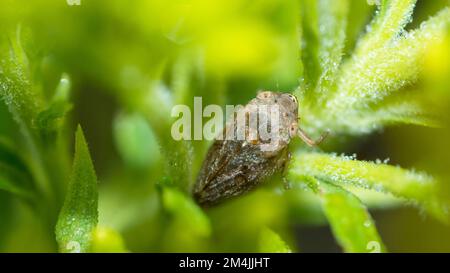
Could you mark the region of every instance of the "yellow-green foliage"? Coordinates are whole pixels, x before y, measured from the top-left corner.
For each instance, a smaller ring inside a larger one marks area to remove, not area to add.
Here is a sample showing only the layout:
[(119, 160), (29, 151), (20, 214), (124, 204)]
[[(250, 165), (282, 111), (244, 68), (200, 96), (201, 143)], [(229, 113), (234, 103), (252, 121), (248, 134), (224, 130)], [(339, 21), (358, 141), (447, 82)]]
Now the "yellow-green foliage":
[[(417, 100), (409, 99), (407, 90), (399, 91), (403, 88), (416, 82), (422, 69), (425, 57), (430, 45), (444, 38), (450, 22), (450, 9), (445, 9), (421, 25), (419, 29), (406, 31), (402, 28), (409, 19), (415, 1), (384, 1), (373, 24), (358, 44), (353, 55), (342, 64), (337, 74), (335, 87), (326, 88), (326, 92), (321, 91), (316, 95), (305, 97), (305, 103), (308, 107), (303, 110), (306, 122), (315, 128), (322, 130), (328, 128), (336, 133), (351, 134), (368, 133), (385, 125), (395, 123), (406, 123), (423, 125), (436, 126), (438, 121), (432, 117), (439, 114), (428, 111), (422, 107)], [(396, 96), (401, 98), (394, 102), (395, 98), (386, 98), (389, 96)]]
[[(347, 1), (301, 1), (313, 11), (314, 16), (304, 15), (303, 25), (305, 44), (303, 59), (305, 67), (303, 82), (298, 92), (302, 97), (303, 106), (301, 116), (304, 120), (305, 125), (316, 131), (330, 130), (337, 135), (357, 135), (366, 134), (388, 125), (411, 124), (436, 127), (442, 124), (438, 117), (443, 115), (438, 110), (425, 107), (417, 93), (407, 88), (417, 82), (424, 66), (425, 57), (431, 45), (444, 40), (450, 25), (450, 9), (446, 8), (425, 22), (417, 29), (406, 31), (405, 26), (410, 20), (416, 1), (386, 0), (380, 3), (375, 17), (358, 43), (352, 55), (341, 63), (343, 36), (342, 29), (345, 25), (345, 19), (340, 18), (348, 5)], [(325, 213), (339, 242), (346, 251), (353, 252), (370, 251), (365, 245), (371, 241), (379, 242), (382, 250), (384, 249), (375, 228), (364, 229), (365, 220), (373, 228), (373, 224), (365, 208), (351, 192), (353, 188), (363, 188), (397, 196), (423, 207), (431, 214), (445, 222), (449, 221), (448, 208), (449, 203), (440, 196), (440, 187), (436, 179), (426, 174), (409, 171), (385, 164), (357, 161), (354, 157), (339, 156), (301, 151), (294, 158), (289, 172), (291, 180), (308, 185), (321, 198)], [(323, 61), (323, 55), (330, 62)]]
[[(170, 134), (172, 107), (177, 104), (193, 105), (193, 96), (201, 96), (204, 104), (244, 104), (261, 89), (294, 93), (299, 98), (300, 126), (315, 137), (328, 128), (331, 133), (324, 146), (327, 151), (353, 151), (363, 136), (393, 125), (417, 125), (436, 128), (450, 125), (445, 109), (450, 107), (449, 85), (450, 8), (442, 1), (423, 0), (419, 14), (414, 15), (417, 0), (270, 0), (102, 1), (82, 1), (81, 6), (70, 6), (64, 1), (40, 0), (7, 1), (0, 8), (0, 227), (0, 251), (56, 251), (97, 252), (194, 251), (287, 252), (303, 250), (295, 245), (292, 226), (297, 223), (329, 224), (338, 244), (347, 252), (387, 252), (368, 209), (382, 209), (412, 205), (448, 224), (449, 188), (444, 182), (450, 177), (447, 168), (450, 151), (439, 142), (437, 132), (430, 143), (420, 142), (413, 149), (428, 145), (431, 152), (421, 149), (423, 156), (410, 166), (436, 166), (436, 172), (409, 171), (385, 162), (358, 161), (355, 156), (339, 156), (298, 145), (298, 139), (291, 142), (293, 158), (286, 173), (292, 190), (284, 190), (277, 176), (264, 187), (217, 207), (204, 210), (191, 198), (190, 191), (210, 143), (206, 141), (174, 141)], [(73, 131), (78, 123), (86, 129), (86, 138), (79, 127), (73, 142)], [(449, 132), (444, 130), (442, 139), (448, 138)], [(97, 174), (101, 183), (97, 189)]]

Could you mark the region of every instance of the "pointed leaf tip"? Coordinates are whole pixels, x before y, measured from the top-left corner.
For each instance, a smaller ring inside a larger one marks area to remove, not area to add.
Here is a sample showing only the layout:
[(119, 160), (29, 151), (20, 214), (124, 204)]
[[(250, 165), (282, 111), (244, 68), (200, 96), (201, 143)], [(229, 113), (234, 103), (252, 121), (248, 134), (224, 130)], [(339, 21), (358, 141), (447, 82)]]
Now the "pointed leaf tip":
[(93, 165), (84, 135), (80, 125), (78, 126), (76, 134), (75, 153), (73, 165), (72, 176), (69, 183), (65, 201), (60, 213), (56, 228), (56, 238), (61, 252), (85, 252), (89, 249), (92, 236), (92, 230), (96, 227), (98, 219), (98, 201), (97, 180)]

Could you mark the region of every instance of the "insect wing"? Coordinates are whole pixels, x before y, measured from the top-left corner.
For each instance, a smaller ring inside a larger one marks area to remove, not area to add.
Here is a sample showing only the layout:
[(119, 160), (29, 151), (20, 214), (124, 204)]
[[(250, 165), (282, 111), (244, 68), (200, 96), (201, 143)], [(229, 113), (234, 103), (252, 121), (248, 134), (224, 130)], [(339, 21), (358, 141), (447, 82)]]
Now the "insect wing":
[(216, 141), (210, 149), (201, 170), (194, 193), (198, 202), (203, 205), (212, 205), (234, 196), (240, 195), (248, 191), (279, 170), (285, 161), (285, 153), (280, 153), (275, 156), (269, 157), (264, 156), (258, 145), (244, 144), (244, 141)]

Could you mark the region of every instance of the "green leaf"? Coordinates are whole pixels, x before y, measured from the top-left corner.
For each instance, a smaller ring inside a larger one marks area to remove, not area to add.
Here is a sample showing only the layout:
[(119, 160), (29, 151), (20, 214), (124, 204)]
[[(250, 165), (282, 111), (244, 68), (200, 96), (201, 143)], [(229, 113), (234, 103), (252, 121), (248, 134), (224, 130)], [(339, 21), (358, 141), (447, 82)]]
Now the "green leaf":
[(422, 69), (425, 56), (431, 45), (443, 39), (450, 24), (450, 9), (446, 8), (422, 24), (420, 28), (409, 32), (404, 32), (403, 28), (410, 17), (415, 1), (383, 1), (377, 18), (358, 48), (368, 47), (376, 43), (380, 45), (369, 50), (358, 49), (354, 55), (340, 69), (336, 87), (328, 90), (336, 90), (327, 97), (325, 106), (318, 103), (316, 97), (307, 97), (300, 109), (300, 116), (304, 118), (303, 125), (308, 131), (319, 132), (328, 129), (337, 134), (366, 134), (387, 125), (408, 124), (435, 127), (440, 126), (438, 108), (423, 104), (421, 99), (404, 96), (401, 100), (393, 101), (387, 97), (405, 93), (398, 90), (417, 81)]
[(385, 46), (375, 48), (367, 54), (361, 55), (357, 55), (343, 67), (342, 74), (339, 81), (337, 93), (327, 104), (328, 107), (340, 115), (344, 114), (349, 115), (356, 115), (359, 109), (367, 109), (371, 102), (379, 102), (389, 95), (403, 87), (416, 81), (421, 70), (425, 54), (430, 44), (444, 38), (446, 30), (450, 23), (450, 9), (447, 8), (434, 17), (423, 23), (419, 29), (406, 33)]
[(410, 100), (411, 101), (407, 101), (388, 103), (383, 103), (383, 107), (375, 108), (373, 113), (369, 113), (359, 120), (360, 128), (370, 128), (373, 130), (376, 126), (380, 127), (388, 125), (403, 124), (409, 124), (436, 128), (444, 126), (442, 120), (428, 111), (418, 102)]
[(354, 160), (354, 157), (332, 155), (317, 153), (305, 153), (298, 156), (293, 160), (290, 171), (293, 178), (301, 176), (315, 177), (320, 180), (332, 183), (343, 187), (352, 186), (379, 191), (380, 192), (391, 193), (395, 196), (423, 205), (428, 211), (432, 215), (443, 221), (448, 221), (447, 206), (439, 200), (439, 190), (437, 181), (432, 177), (426, 174), (418, 172), (405, 170), (401, 168), (388, 165), (380, 162), (376, 163)]
[(346, 252), (385, 252), (386, 250), (382, 241), (378, 233), (373, 220), (367, 210), (367, 209), (355, 195), (335, 185), (319, 181), (313, 178), (308, 179), (309, 184), (320, 197), (322, 201), (323, 209), (331, 227), (334, 235), (338, 242)]
[(382, 48), (389, 42), (400, 34), (403, 30), (405, 26), (410, 20), (417, 0), (382, 0), (376, 17), (368, 28), (366, 35), (359, 41), (356, 51), (356, 55), (367, 55), (372, 49)]
[(336, 91), (328, 95), (325, 107), (314, 107), (314, 100), (301, 107), (300, 117), (304, 117), (304, 126), (310, 130), (319, 132), (328, 129), (337, 134), (356, 134), (369, 133), (385, 125), (402, 123), (432, 126), (437, 125), (434, 116), (440, 115), (436, 107), (422, 106), (418, 99), (412, 99), (395, 102), (390, 101), (387, 97), (405, 93), (402, 88), (416, 83), (422, 70), (424, 59), (431, 45), (443, 39), (450, 24), (450, 9), (446, 8), (422, 24), (419, 29), (407, 32), (390, 40), (382, 46), (373, 49), (366, 54), (356, 54), (343, 65), (339, 72), (339, 78), (336, 83)]
[(336, 1), (334, 0), (303, 0), (300, 5), (302, 18), (302, 59), (304, 66), (304, 75), (307, 89), (313, 89), (318, 85), (316, 91), (320, 94), (327, 91), (334, 81), (334, 76), (340, 64), (344, 47), (348, 8), (349, 4), (347, 0)]
[(20, 28), (18, 28), (14, 39), (5, 40), (4, 38), (0, 42), (0, 58), (1, 62), (0, 73), (0, 96), (4, 101), (8, 107), (14, 118), (22, 128), (22, 130), (31, 128), (34, 120), (40, 108), (42, 98), (40, 93), (32, 87), (30, 80), (30, 75), (27, 56), (22, 47), (21, 32)]
[(292, 252), (289, 246), (283, 241), (279, 235), (272, 230), (268, 228), (263, 228), (261, 231), (259, 240), (260, 252), (263, 253), (290, 253)]
[(321, 68), (321, 74), (319, 78), (317, 93), (322, 94), (327, 94), (327, 91), (333, 86), (336, 75), (341, 62), (345, 43), (346, 28), (349, 5), (348, 0), (342, 0), (338, 1), (332, 0), (320, 0), (319, 5), (320, 18), (319, 21), (320, 44), (319, 53), (319, 60)]
[(314, 88), (320, 75), (320, 66), (318, 58), (319, 45), (318, 22), (318, 17), (317, 2), (314, 0), (304, 0), (300, 2), (301, 24), (301, 53), (303, 68), (303, 76), (306, 86), (303, 88)]
[(403, 96), (399, 99), (393, 100), (386, 100), (379, 104), (379, 106), (371, 107), (370, 110), (361, 110), (359, 115), (349, 115), (340, 125), (339, 132), (345, 131), (346, 134), (351, 134), (355, 135), (364, 133), (368, 133), (386, 126), (406, 124), (438, 128), (443, 126), (443, 119), (436, 113), (432, 114), (425, 105), (418, 100)]
[(52, 143), (55, 139), (57, 134), (59, 133), (62, 126), (62, 120), (66, 114), (72, 107), (71, 102), (70, 104), (69, 99), (71, 84), (71, 80), (67, 74), (63, 74), (58, 85), (54, 96), (49, 106), (44, 110), (39, 113), (36, 119), (36, 123), (39, 130), (44, 141), (48, 143)]
[(30, 154), (34, 162), (30, 166), (33, 170), (34, 177), (41, 192), (49, 192), (49, 187), (48, 182), (42, 164), (42, 157), (39, 148), (39, 140), (36, 133), (35, 120), (39, 112), (42, 108), (42, 94), (38, 89), (34, 87), (31, 81), (31, 75), (27, 56), (22, 47), (21, 29), (18, 27), (14, 38), (3, 39), (5, 38), (0, 36), (0, 99), (3, 100), (16, 123), (18, 124), (26, 145)]
[(137, 114), (119, 114), (114, 121), (114, 134), (116, 145), (121, 156), (128, 165), (138, 168), (147, 168), (159, 160), (161, 156), (155, 134), (145, 118), (141, 115)]
[(108, 227), (101, 227), (99, 226), (94, 229), (92, 238), (92, 242), (90, 252), (97, 253), (123, 253), (130, 252), (126, 248), (124, 241), (120, 233), (113, 229)]
[(375, 191), (368, 189), (364, 189), (359, 187), (345, 186), (345, 190), (349, 191), (360, 199), (362, 203), (370, 209), (390, 209), (402, 206), (404, 204), (404, 200), (389, 193)]
[(364, 33), (366, 25), (368, 21), (372, 16), (374, 9), (371, 5), (367, 5), (370, 0), (366, 1), (362, 1), (354, 0), (351, 1), (350, 16), (348, 16), (347, 28), (346, 33), (346, 47), (344, 51), (346, 56), (347, 55), (351, 54), (355, 48), (357, 42), (359, 37)]
[[(165, 186), (176, 186), (188, 192), (193, 181), (192, 174), (193, 151), (191, 142), (187, 141), (177, 141), (172, 138), (171, 133), (171, 127), (175, 119), (171, 117), (171, 110), (174, 103), (173, 95), (170, 91), (167, 86), (163, 84), (160, 80), (151, 81), (151, 88), (142, 89), (138, 96), (126, 96), (126, 99), (134, 98), (138, 101), (129, 106), (137, 110), (147, 119), (157, 138), (161, 153), (165, 164), (164, 169), (165, 175), (165, 179), (160, 182)], [(184, 96), (180, 90), (184, 90), (181, 86), (178, 95)], [(128, 90), (130, 92), (135, 90)]]
[(98, 202), (97, 179), (89, 152), (81, 127), (79, 126), (77, 130), (76, 137), (75, 153), (71, 180), (70, 180), (64, 204), (61, 210), (56, 227), (56, 238), (61, 252), (85, 252), (89, 250), (93, 229), (96, 227), (98, 219)]
[(164, 208), (169, 212), (173, 214), (177, 218), (176, 220), (183, 224), (184, 228), (186, 229), (185, 232), (189, 231), (194, 235), (202, 236), (206, 237), (211, 235), (211, 225), (209, 220), (200, 207), (197, 206), (193, 200), (178, 190), (166, 187), (163, 191), (162, 199)]

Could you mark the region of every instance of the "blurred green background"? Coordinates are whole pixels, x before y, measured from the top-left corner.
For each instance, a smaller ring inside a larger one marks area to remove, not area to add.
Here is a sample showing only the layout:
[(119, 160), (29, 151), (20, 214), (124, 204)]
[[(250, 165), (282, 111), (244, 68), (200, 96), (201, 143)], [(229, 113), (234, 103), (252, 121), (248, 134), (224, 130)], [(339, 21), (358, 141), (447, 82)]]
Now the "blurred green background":
[[(63, 74), (69, 76), (71, 84), (70, 98), (73, 108), (67, 115), (60, 137), (60, 148), (54, 150), (48, 170), (62, 181), (55, 199), (44, 216), (18, 197), (0, 190), (0, 252), (55, 252), (57, 248), (53, 229), (63, 198), (70, 171), (75, 128), (79, 123), (83, 128), (99, 181), (99, 228), (94, 239), (99, 251), (166, 252), (195, 251), (259, 251), (261, 227), (268, 227), (278, 233), (294, 252), (341, 252), (315, 200), (311, 195), (285, 191), (279, 178), (269, 185), (236, 200), (206, 211), (207, 219), (185, 196), (194, 181), (209, 144), (205, 140), (190, 144), (170, 142), (170, 106), (181, 103), (192, 105), (194, 96), (203, 96), (203, 104), (245, 104), (260, 90), (291, 92), (299, 86), (300, 62), (299, 8), (297, 0), (171, 0), (97, 1), (81, 0), (81, 5), (70, 5), (64, 0), (43, 0), (23, 1), (3, 0), (0, 6), (0, 34), (3, 43), (20, 32), (24, 50), (27, 54), (33, 88), (39, 91), (44, 102), (51, 100)], [(434, 175), (449, 177), (449, 129), (431, 129), (412, 126), (385, 128), (368, 136), (350, 139), (333, 136), (336, 144), (325, 146), (325, 151), (355, 153), (363, 160), (390, 159), (390, 164), (427, 171)], [(425, 215), (416, 209), (398, 204), (370, 209), (381, 236), (391, 252), (439, 251), (450, 252), (450, 228)], [(361, 0), (351, 1), (344, 58), (349, 57), (357, 40), (374, 14), (375, 7)], [(16, 149), (23, 150), (24, 139), (3, 101), (0, 105), (0, 138)], [(448, 4), (445, 0), (420, 0), (417, 5), (410, 28), (414, 28)], [(443, 90), (448, 94), (449, 70), (436, 70), (433, 55), (428, 59), (428, 82), (444, 81)], [(443, 53), (448, 65), (449, 49), (444, 47)]]

